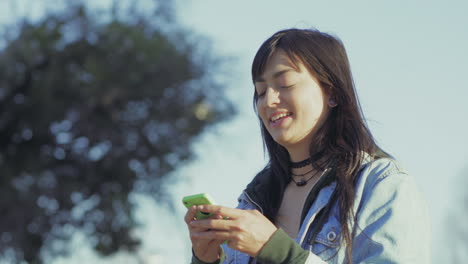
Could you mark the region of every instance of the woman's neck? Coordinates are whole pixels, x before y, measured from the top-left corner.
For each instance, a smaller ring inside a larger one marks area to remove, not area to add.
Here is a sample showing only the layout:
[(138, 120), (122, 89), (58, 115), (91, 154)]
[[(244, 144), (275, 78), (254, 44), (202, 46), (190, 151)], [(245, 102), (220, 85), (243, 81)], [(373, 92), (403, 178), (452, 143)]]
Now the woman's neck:
[[(310, 158), (310, 152), (309, 154), (308, 148), (301, 147), (291, 148), (292, 147), (288, 148), (289, 156), (291, 162), (300, 162), (302, 161)], [(308, 165), (300, 168), (291, 168), (291, 173), (296, 174), (302, 174), (307, 172), (311, 172), (311, 169), (313, 169), (312, 165)]]
[(310, 153), (308, 147), (289, 147), (291, 148), (287, 148), (289, 154), (290, 160), (290, 161), (295, 162), (299, 162), (304, 160), (310, 157)]

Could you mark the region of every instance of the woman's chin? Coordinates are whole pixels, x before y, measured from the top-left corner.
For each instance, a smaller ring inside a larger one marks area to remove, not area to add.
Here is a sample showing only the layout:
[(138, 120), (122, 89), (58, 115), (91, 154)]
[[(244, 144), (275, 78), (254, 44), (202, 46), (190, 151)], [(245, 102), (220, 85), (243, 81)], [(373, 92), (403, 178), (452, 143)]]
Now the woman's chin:
[(291, 143), (289, 139), (286, 135), (279, 135), (272, 138), (279, 144), (284, 147), (288, 146)]

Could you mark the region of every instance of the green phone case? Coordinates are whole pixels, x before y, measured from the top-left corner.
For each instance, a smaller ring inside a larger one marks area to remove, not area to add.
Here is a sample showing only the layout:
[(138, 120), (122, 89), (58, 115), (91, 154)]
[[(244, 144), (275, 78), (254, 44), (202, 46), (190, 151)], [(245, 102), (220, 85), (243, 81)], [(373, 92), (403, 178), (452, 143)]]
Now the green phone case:
[[(194, 205), (200, 205), (215, 204), (213, 200), (209, 195), (205, 193), (200, 193), (202, 194), (198, 194), (187, 196), (185, 196), (182, 200), (183, 204), (188, 208), (189, 208)], [(202, 219), (206, 219), (212, 216), (212, 214), (210, 213), (206, 213), (198, 211), (196, 215), (196, 219), (200, 220)]]

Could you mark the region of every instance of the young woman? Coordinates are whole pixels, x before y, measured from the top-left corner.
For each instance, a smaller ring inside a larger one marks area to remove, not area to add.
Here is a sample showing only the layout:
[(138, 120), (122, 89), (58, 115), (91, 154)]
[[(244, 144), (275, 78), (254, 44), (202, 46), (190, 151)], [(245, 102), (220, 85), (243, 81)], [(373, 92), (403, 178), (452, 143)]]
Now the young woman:
[[(239, 198), (239, 206), (235, 209), (212, 205), (196, 206), (189, 209), (185, 217), (193, 247), (193, 263), (367, 263), (430, 263), (430, 237), (429, 218), (425, 202), (417, 188), (413, 178), (400, 168), (393, 158), (381, 150), (376, 144), (364, 120), (353, 83), (350, 67), (344, 47), (339, 39), (316, 30), (289, 29), (277, 32), (263, 43), (255, 56), (252, 67), (252, 75), (254, 86), (254, 105), (260, 121), (264, 143), (269, 155), (269, 161), (265, 168), (256, 176)], [(210, 212), (216, 216), (206, 220), (195, 220), (196, 211)]]

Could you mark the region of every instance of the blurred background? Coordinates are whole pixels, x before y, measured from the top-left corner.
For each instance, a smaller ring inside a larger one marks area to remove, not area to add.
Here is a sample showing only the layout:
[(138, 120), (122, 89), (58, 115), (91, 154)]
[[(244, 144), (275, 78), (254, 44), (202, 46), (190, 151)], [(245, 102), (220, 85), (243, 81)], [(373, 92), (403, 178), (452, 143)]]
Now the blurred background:
[(253, 86), (250, 77), (250, 64), (260, 44), (276, 31), (289, 27), (315, 28), (338, 36), (346, 46), (364, 113), (372, 132), (380, 145), (397, 158), (416, 179), (427, 200), (431, 215), (434, 263), (465, 263), (468, 259), (468, 227), (465, 223), (468, 216), (468, 139), (468, 80), (465, 75), (468, 68), (468, 3), (462, 0), (434, 1), (298, 1), (132, 0), (56, 1), (0, 0), (0, 209), (0, 263), (131, 263), (152, 264), (189, 262), (191, 255), (190, 244), (183, 218), (185, 210), (180, 201), (183, 195), (209, 192), (219, 204), (235, 207), (238, 195), (265, 163), (258, 121), (252, 107)]

